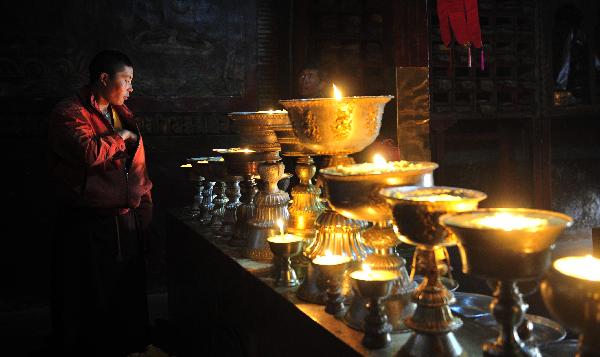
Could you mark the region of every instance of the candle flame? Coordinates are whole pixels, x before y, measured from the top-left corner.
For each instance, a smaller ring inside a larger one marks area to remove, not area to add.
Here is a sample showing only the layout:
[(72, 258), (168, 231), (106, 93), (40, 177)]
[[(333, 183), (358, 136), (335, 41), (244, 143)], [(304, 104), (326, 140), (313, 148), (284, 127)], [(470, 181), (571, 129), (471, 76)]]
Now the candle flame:
[(179, 167), (184, 168), (192, 167), (192, 165), (188, 163), (189, 164), (183, 164)]
[(330, 250), (326, 250), (325, 255), (326, 256), (332, 256), (332, 254)]
[(373, 162), (378, 165), (385, 165), (387, 162), (385, 158), (380, 154), (376, 153), (373, 157)]
[(371, 273), (371, 269), (369, 265), (365, 263), (362, 264), (362, 269), (365, 273), (369, 274)]
[(284, 235), (284, 228), (283, 221), (280, 219), (278, 219), (276, 223), (279, 228), (281, 236), (282, 235)]
[(333, 88), (334, 98), (337, 100), (341, 100), (343, 96), (342, 95), (341, 91), (333, 84)]

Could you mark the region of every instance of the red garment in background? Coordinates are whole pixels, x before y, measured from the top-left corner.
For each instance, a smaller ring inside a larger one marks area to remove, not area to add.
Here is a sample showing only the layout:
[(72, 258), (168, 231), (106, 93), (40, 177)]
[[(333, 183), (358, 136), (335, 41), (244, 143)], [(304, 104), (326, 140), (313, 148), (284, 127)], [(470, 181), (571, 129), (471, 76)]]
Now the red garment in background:
[(437, 11), (440, 24), (441, 37), (446, 47), (449, 47), (452, 41), (452, 33), (457, 42), (461, 45), (466, 46), (472, 46), (476, 48), (482, 48), (481, 32), (479, 20), (477, 0), (437, 0)]

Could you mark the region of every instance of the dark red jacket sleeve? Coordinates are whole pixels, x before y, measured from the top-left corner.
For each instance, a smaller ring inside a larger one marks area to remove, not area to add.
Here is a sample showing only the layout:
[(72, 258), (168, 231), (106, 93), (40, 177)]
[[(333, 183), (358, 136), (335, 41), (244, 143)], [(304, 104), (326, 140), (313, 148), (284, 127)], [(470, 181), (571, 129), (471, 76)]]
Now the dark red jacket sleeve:
[(52, 114), (49, 125), (49, 140), (56, 154), (60, 155), (64, 159), (76, 165), (82, 163), (89, 167), (101, 165), (106, 161), (112, 160), (117, 156), (125, 155), (126, 149), (124, 140), (117, 133), (111, 133), (104, 135), (97, 135), (93, 127), (90, 122), (90, 114), (80, 107), (59, 107)]

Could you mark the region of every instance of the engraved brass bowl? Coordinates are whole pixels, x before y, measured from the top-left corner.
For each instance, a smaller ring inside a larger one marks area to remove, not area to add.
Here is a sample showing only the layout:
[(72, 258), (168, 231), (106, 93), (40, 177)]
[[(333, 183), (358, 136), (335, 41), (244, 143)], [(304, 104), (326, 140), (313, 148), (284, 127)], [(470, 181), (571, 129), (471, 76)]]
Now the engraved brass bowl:
[(357, 96), (355, 97), (344, 97), (340, 99), (330, 98), (296, 99), (280, 100), (281, 105), (287, 110), (294, 132), (300, 143), (313, 152), (323, 155), (345, 155), (361, 151), (375, 140), (379, 133), (385, 104), (391, 100), (394, 96)]
[(399, 171), (364, 174), (340, 174), (340, 168), (350, 168), (359, 164), (325, 168), (319, 171), (327, 186), (328, 202), (335, 211), (349, 218), (374, 222), (386, 222), (392, 220), (391, 209), (384, 198), (379, 194), (379, 190), (384, 187), (397, 186), (422, 186), (429, 180), (428, 176), (439, 166), (434, 162), (415, 162), (416, 166)]
[[(496, 340), (487, 342), (482, 346), (486, 356), (540, 356), (539, 347), (523, 342), (516, 329), (521, 324), (528, 306), (523, 299), (516, 282), (536, 280), (546, 272), (550, 264), (551, 251), (557, 238), (564, 229), (572, 224), (572, 220), (569, 216), (555, 212), (542, 210), (521, 208), (493, 208), (443, 215), (439, 220), (441, 224), (451, 230), (458, 239), (460, 252), (463, 263), (463, 272), (485, 279), (497, 280), (493, 301), (490, 305), (490, 309), (496, 320), (502, 327)], [(490, 223), (481, 223), (485, 220)]]
[(288, 119), (285, 124), (281, 123), (277, 123), (271, 126), (281, 147), (281, 154), (285, 156), (299, 157), (302, 156), (313, 155), (313, 153), (301, 144), (299, 140), (296, 136), (293, 129), (291, 122), (288, 115)]
[[(458, 237), (464, 272), (486, 279), (509, 280), (513, 281), (538, 279), (545, 273), (550, 264), (551, 247), (559, 235), (564, 229), (572, 224), (572, 220), (569, 216), (556, 212), (541, 210), (521, 208), (490, 208), (453, 214), (439, 218), (441, 224), (448, 228)], [(474, 225), (473, 220), (495, 215), (501, 213), (506, 213), (547, 220), (549, 224), (530, 229), (515, 229), (509, 230), (488, 228)]]
[[(479, 202), (487, 197), (485, 193), (478, 191), (452, 187), (436, 186), (427, 188), (410, 186), (385, 188), (379, 191), (392, 207), (392, 212), (401, 235), (401, 240), (412, 245), (431, 247), (456, 245), (457, 241), (455, 236), (439, 223), (439, 217), (450, 212), (460, 212), (473, 210), (477, 208)], [(449, 201), (444, 200), (436, 201), (419, 200), (419, 197), (435, 196), (436, 195), (450, 195), (460, 197), (460, 199)]]
[(289, 120), (287, 112), (283, 111), (258, 111), (256, 112), (232, 112), (227, 115), (232, 120), (233, 126), (233, 130), (240, 135), (240, 146), (249, 148), (258, 152), (271, 151), (280, 151), (281, 147), (277, 139), (274, 129), (280, 127), (284, 127), (289, 124)]
[(441, 346), (435, 355), (448, 357), (462, 355), (463, 349), (456, 339), (454, 332), (462, 326), (462, 320), (453, 316), (449, 304), (454, 303), (454, 296), (440, 281), (440, 272), (434, 252), (437, 247), (456, 244), (456, 240), (450, 232), (439, 224), (438, 218), (448, 212), (457, 212), (476, 209), (480, 201), (486, 198), (486, 194), (477, 191), (451, 187), (438, 186), (428, 187), (401, 186), (380, 189), (380, 193), (392, 207), (393, 216), (400, 232), (402, 241), (419, 247), (426, 267), (424, 280), (417, 288), (412, 298), (417, 306), (412, 316), (405, 319), (406, 326), (414, 331), (402, 350), (403, 355), (427, 356), (432, 346)]
[(227, 149), (213, 149), (213, 151), (219, 154), (223, 157), (228, 175), (243, 176), (245, 177), (258, 174), (258, 166), (260, 163), (265, 161), (265, 153), (256, 152), (252, 150), (240, 151), (239, 148), (229, 148)]
[(560, 322), (579, 333), (579, 351), (578, 356), (600, 356), (600, 281), (588, 280), (566, 275), (555, 268), (556, 260), (548, 272), (540, 287), (542, 297), (546, 306), (554, 317)]
[[(414, 291), (416, 284), (410, 280), (405, 267), (405, 260), (395, 253), (394, 249), (400, 242), (391, 225), (392, 216), (390, 207), (378, 191), (383, 187), (401, 185), (424, 185), (431, 179), (427, 177), (439, 166), (432, 162), (421, 162), (408, 165), (401, 170), (391, 172), (377, 171), (366, 174), (343, 174), (348, 171), (358, 167), (362, 164), (346, 165), (326, 168), (321, 170), (321, 174), (327, 187), (328, 201), (335, 211), (349, 218), (374, 222), (377, 224), (363, 232), (363, 238), (365, 244), (375, 251), (364, 260), (375, 269), (393, 271), (398, 274), (398, 279), (394, 282), (391, 297), (384, 302), (394, 333), (405, 332), (407, 329), (402, 320), (412, 314), (415, 307), (410, 298)], [(356, 296), (353, 301), (344, 320), (351, 327), (364, 330), (365, 302), (361, 296)]]

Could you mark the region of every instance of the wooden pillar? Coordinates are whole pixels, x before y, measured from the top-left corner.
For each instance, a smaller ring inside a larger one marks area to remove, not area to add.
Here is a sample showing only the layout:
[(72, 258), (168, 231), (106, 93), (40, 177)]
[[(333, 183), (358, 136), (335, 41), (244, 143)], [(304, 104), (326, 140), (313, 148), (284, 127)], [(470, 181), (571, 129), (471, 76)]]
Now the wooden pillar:
[(428, 31), (429, 17), (427, 0), (404, 0), (402, 1), (394, 1), (394, 53), (396, 69), (397, 136), (398, 144), (402, 158), (409, 160), (431, 160), (430, 139), (430, 107), (429, 84), (429, 38)]

